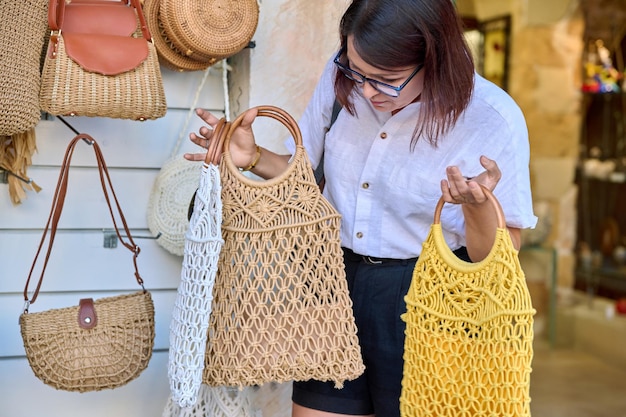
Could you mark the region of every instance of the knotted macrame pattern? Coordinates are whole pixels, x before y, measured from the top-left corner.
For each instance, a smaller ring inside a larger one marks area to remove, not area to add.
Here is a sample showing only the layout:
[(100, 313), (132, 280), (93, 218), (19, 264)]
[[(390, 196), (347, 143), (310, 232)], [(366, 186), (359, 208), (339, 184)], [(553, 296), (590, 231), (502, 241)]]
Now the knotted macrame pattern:
[(210, 323), (209, 338), (203, 381), (210, 385), (242, 386), (285, 381), (314, 379), (334, 382), (337, 387), (361, 374), (364, 369), (346, 280), (339, 234), (340, 216), (322, 195), (314, 180), (313, 172), (301, 142), (297, 146), (293, 159), (284, 173), (268, 181), (256, 181), (243, 176), (232, 163), (229, 152), (223, 154), (220, 169), (222, 184), (223, 219), (222, 230), (224, 245), (220, 256)]
[(200, 385), (196, 403), (189, 407), (181, 407), (170, 397), (167, 402), (163, 412), (162, 417), (262, 417), (261, 410), (255, 407), (252, 388), (246, 387), (242, 389), (227, 387), (210, 387), (206, 385)]
[(531, 371), (534, 311), (521, 266), (507, 230), (498, 228), (494, 246), (486, 259), (474, 264), (461, 261), (450, 251), (443, 237), (441, 224), (433, 224), (415, 268), (412, 283), (406, 297), (407, 311), (402, 317), (406, 324), (404, 377), (402, 383), (401, 416), (463, 417), (492, 416), (523, 417), (530, 416), (529, 384)]
[(216, 165), (206, 163), (202, 166), (199, 184), (195, 199), (194, 209), (185, 238), (185, 243), (181, 275), (170, 328), (170, 343), (168, 371), (172, 400), (181, 407), (190, 407), (196, 404), (203, 374), (204, 359), (207, 343), (207, 333), (215, 279), (219, 254), (223, 244), (221, 231), (222, 213), (220, 175)]

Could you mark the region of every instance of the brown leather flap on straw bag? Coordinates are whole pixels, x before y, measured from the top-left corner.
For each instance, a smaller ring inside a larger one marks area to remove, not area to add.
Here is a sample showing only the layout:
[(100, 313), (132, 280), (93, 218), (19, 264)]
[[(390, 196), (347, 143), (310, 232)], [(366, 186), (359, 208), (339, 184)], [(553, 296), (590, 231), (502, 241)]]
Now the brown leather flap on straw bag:
[(125, 36), (130, 36), (136, 31), (137, 25), (137, 18), (134, 8), (120, 2), (116, 4), (102, 4), (102, 2), (78, 2), (74, 1), (65, 6), (64, 16), (60, 16), (60, 26), (65, 33), (95, 33)]
[(145, 39), (122, 36), (117, 36), (94, 34), (88, 34), (62, 33), (67, 55), (86, 71), (108, 75), (117, 75), (131, 70), (138, 67), (148, 56), (148, 46)]

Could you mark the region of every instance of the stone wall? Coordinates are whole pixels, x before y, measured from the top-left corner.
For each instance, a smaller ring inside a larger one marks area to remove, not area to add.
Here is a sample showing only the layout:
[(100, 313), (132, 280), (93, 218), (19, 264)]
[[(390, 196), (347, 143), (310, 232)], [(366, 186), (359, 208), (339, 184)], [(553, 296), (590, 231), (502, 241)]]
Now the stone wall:
[(544, 245), (555, 248), (557, 255), (557, 292), (564, 296), (571, 293), (574, 281), (573, 272), (575, 264), (574, 254), (576, 238), (576, 205), (577, 191), (574, 181), (581, 122), (581, 94), (580, 89), (582, 72), (581, 59), (584, 45), (583, 38), (585, 24), (581, 6), (577, 0), (554, 0), (547, 8), (545, 2), (514, 0), (496, 2), (492, 0), (474, 0), (477, 18), (482, 20), (508, 13), (512, 15), (511, 46), (509, 73), (509, 92), (523, 110), (527, 121), (531, 148), (531, 177), (534, 197), (538, 215), (550, 216), (539, 220), (550, 224), (550, 233)]

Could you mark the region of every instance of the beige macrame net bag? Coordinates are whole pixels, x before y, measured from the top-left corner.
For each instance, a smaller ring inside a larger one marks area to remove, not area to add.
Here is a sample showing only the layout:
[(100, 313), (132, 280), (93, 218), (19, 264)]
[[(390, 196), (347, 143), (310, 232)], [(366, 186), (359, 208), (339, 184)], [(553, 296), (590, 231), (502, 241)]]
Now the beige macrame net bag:
[(498, 227), (494, 245), (489, 255), (482, 262), (470, 263), (458, 259), (447, 245), (442, 232), (440, 216), (444, 202), (440, 200), (435, 212), (435, 219), (414, 270), (412, 282), (406, 298), (407, 311), (402, 317), (406, 323), (405, 360), (400, 406), (402, 417), (476, 417), (481, 416), (530, 417), (530, 399), (529, 392), (533, 344), (533, 307), (518, 256), (506, 227), (501, 207), (491, 192), (485, 191), (498, 214)]
[(312, 379), (335, 382), (337, 388), (360, 375), (364, 369), (345, 274), (339, 236), (340, 216), (322, 195), (316, 183), (302, 141), (299, 129), (294, 119), (281, 109), (270, 106), (259, 106), (258, 115), (274, 118), (288, 128), (297, 145), (292, 161), (281, 175), (266, 181), (258, 181), (242, 175), (232, 161), (229, 151), (229, 135), (241, 122), (243, 115), (239, 116), (227, 130), (220, 167), (223, 211), (222, 233), (224, 244), (219, 259), (209, 331), (203, 382), (213, 386), (248, 386), (274, 382)]

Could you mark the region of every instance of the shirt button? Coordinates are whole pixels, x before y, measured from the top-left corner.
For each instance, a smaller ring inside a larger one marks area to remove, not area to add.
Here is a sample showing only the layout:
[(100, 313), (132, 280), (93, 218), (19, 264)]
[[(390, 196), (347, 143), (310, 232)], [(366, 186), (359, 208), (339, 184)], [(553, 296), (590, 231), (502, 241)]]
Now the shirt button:
[(362, 184), (362, 188), (364, 189), (368, 189), (369, 187), (369, 183), (366, 182)]
[(360, 239), (361, 238), (363, 237), (363, 233), (361, 232), (357, 232), (356, 235), (356, 237)]
[(384, 132), (383, 131), (380, 135), (381, 140), (382, 139), (386, 139), (387, 138), (387, 134)]

